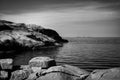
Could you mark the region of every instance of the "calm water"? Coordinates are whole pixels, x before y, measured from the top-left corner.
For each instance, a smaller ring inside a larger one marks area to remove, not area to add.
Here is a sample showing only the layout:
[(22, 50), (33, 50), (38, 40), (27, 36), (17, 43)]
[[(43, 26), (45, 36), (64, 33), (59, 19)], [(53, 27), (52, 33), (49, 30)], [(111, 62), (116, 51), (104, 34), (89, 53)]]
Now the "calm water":
[[(13, 56), (12, 54), (8, 56), (7, 57), (10, 57), (14, 59), (14, 65), (28, 64), (28, 61), (32, 58), (38, 56), (48, 56), (53, 58), (57, 60), (58, 65), (63, 64), (68, 64), (80, 67), (88, 70), (97, 69), (109, 68), (114, 67), (120, 67), (120, 38), (67, 38), (69, 41), (69, 43), (63, 45), (63, 47), (55, 48), (44, 49), (39, 51), (29, 51), (20, 53), (18, 52), (14, 54), (18, 54)], [(6, 56), (7, 54), (5, 55), (1, 57), (6, 57)]]

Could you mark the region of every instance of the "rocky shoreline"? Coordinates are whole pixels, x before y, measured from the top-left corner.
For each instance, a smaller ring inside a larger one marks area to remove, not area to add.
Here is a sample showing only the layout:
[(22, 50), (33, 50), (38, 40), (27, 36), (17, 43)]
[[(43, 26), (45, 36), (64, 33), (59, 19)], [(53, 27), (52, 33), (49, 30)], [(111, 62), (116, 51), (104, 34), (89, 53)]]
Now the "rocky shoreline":
[(0, 80), (120, 80), (120, 70), (119, 66), (118, 68), (105, 69), (94, 70), (91, 72), (87, 71), (83, 69), (77, 68), (77, 67), (65, 64), (61, 65), (57, 65), (55, 60), (48, 57), (43, 57), (39, 56), (41, 57), (36, 57), (31, 59), (28, 63), (28, 65), (13, 66), (13, 60), (11, 59), (0, 59)]
[(0, 51), (7, 51), (14, 50), (18, 51), (25, 50), (38, 50), (45, 47), (55, 47), (62, 46), (62, 44), (68, 42), (68, 40), (63, 39), (55, 30), (49, 29), (44, 28), (38, 25), (32, 24), (19, 23), (15, 23), (10, 21), (2, 20), (0, 20)]

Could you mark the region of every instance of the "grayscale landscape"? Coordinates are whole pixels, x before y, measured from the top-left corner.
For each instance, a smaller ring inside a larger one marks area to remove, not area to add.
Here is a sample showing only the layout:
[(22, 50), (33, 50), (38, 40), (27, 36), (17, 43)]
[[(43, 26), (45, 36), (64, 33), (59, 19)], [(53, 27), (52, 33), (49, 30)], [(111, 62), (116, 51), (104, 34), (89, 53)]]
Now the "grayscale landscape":
[(0, 80), (120, 80), (120, 0), (0, 0)]

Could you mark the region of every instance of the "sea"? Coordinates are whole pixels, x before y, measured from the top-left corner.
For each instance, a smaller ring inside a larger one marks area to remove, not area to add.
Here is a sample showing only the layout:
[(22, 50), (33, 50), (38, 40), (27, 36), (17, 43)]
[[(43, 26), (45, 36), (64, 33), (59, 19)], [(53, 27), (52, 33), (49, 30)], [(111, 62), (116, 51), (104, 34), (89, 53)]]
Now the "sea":
[(105, 69), (109, 68), (120, 67), (120, 38), (118, 37), (68, 37), (64, 39), (70, 40), (69, 41), (69, 42), (62, 45), (64, 46), (60, 47), (57, 47), (45, 48), (35, 51), (29, 51), (10, 53), (10, 52), (3, 54), (0, 55), (0, 58), (12, 58), (14, 61), (13, 65), (26, 65), (30, 62), (28, 61), (34, 57), (43, 56), (47, 56), (52, 58), (56, 60), (58, 66), (59, 65), (67, 64), (71, 65), (79, 67), (79, 68), (91, 71), (95, 69)]

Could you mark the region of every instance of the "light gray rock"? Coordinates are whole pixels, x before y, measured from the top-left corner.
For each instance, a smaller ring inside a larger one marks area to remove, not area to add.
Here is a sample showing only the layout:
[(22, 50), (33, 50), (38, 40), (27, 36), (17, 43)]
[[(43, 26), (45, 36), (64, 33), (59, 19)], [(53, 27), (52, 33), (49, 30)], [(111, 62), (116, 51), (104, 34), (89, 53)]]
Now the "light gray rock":
[(57, 66), (51, 67), (45, 71), (44, 71), (39, 75), (40, 77), (36, 80), (82, 80), (86, 78), (89, 74), (90, 73), (86, 71), (73, 66), (67, 65), (63, 65), (65, 66)]
[(7, 79), (8, 77), (8, 72), (4, 71), (0, 71), (0, 80), (3, 79)]
[(3, 69), (12, 69), (13, 65), (12, 67), (13, 60), (11, 59), (0, 59), (0, 68)]
[(30, 67), (35, 67), (48, 68), (52, 66), (56, 66), (56, 64), (55, 60), (48, 57), (34, 57), (36, 58), (32, 58), (29, 62)]
[(73, 74), (81, 77), (81, 78), (85, 78), (91, 73), (83, 69), (81, 69), (77, 67), (65, 64), (65, 65), (62, 66), (64, 67)]
[(42, 72), (41, 67), (31, 67), (32, 71), (35, 72), (41, 72), (41, 70)]
[(33, 73), (31, 74), (30, 74), (28, 78), (25, 80), (36, 80), (38, 78), (37, 73)]
[(34, 67), (34, 72), (31, 74), (29, 76), (26, 80), (35, 80), (41, 76), (39, 75), (43, 73), (41, 72), (43, 72), (47, 69), (38, 69), (41, 67)]
[(89, 76), (86, 80), (120, 80), (120, 68), (112, 68), (112, 69), (98, 70), (94, 70)]
[(31, 70), (17, 70), (13, 72), (12, 72), (10, 80), (20, 80), (27, 79), (30, 74), (32, 73)]
[(29, 65), (22, 65), (21, 64), (20, 69), (25, 70), (31, 69)]

